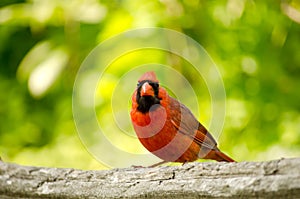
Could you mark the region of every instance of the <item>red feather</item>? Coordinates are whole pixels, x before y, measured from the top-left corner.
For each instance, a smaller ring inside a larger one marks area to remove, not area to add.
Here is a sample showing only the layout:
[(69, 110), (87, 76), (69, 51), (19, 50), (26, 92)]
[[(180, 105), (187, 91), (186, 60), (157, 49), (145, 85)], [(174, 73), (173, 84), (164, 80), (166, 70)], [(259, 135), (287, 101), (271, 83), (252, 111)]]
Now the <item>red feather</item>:
[(223, 153), (217, 148), (217, 144), (212, 136), (202, 124), (201, 125), (188, 108), (175, 99), (169, 96), (166, 90), (158, 85), (158, 81), (154, 72), (147, 72), (138, 80), (139, 84), (132, 97), (132, 108), (130, 113), (133, 126), (138, 137), (143, 146), (152, 153), (165, 161), (176, 162), (189, 162), (194, 161), (200, 158), (207, 159), (211, 159), (219, 161), (233, 162), (235, 161)]

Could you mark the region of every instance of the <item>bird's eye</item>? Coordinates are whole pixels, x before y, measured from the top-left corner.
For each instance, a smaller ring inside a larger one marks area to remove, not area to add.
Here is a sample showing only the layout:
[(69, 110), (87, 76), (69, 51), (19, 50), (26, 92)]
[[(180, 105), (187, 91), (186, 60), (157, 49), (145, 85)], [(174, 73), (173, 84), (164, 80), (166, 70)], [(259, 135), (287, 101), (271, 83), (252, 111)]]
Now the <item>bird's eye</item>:
[(159, 85), (158, 83), (153, 83), (151, 81), (150, 85), (153, 87), (154, 91), (156, 89), (158, 89)]

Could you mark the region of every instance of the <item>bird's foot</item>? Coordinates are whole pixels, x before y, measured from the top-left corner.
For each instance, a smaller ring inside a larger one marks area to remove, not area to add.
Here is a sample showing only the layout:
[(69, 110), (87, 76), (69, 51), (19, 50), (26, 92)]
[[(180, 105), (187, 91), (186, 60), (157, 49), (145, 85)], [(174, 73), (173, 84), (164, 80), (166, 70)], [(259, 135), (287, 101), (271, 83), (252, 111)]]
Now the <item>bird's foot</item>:
[(152, 168), (156, 167), (165, 163), (168, 163), (168, 161), (161, 161), (163, 162), (159, 162), (155, 164), (148, 166), (133, 165), (130, 167), (137, 168)]

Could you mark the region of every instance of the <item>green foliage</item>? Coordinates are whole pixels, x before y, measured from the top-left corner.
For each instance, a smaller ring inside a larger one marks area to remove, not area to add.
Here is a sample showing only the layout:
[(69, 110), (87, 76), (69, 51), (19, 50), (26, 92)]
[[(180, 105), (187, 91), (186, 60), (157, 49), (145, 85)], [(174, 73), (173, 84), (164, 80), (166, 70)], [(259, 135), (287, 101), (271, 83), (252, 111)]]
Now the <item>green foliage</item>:
[[(132, 28), (153, 26), (169, 28), (185, 33), (197, 41), (206, 49), (218, 66), (224, 81), (227, 97), (227, 110), (224, 131), (220, 139), (220, 148), (239, 161), (248, 160), (261, 160), (296, 156), (300, 156), (300, 47), (300, 5), (298, 1), (259, 1), (237, 0), (222, 1), (186, 0), (153, 1), (139, 0), (109, 1), (85, 0), (45, 0), (11, 1), (5, 0), (0, 3), (0, 118), (0, 156), (5, 160), (23, 164), (83, 168), (103, 168), (84, 149), (77, 136), (72, 116), (72, 92), (74, 80), (81, 63), (91, 50), (102, 41), (118, 33)], [(181, 60), (171, 56), (167, 59), (157, 52), (153, 52), (152, 59), (158, 62), (171, 65), (186, 76), (195, 88), (205, 89), (193, 75), (193, 69)], [(115, 65), (115, 69), (111, 69), (112, 78), (106, 84), (111, 84), (117, 76), (126, 72), (124, 65), (142, 63), (141, 56), (137, 53), (121, 59)], [(201, 109), (201, 121), (207, 125), (210, 116), (209, 97), (204, 91), (203, 96), (198, 96)], [(99, 115), (111, 105), (103, 103), (96, 107)], [(111, 91), (101, 91), (99, 96), (106, 98)]]

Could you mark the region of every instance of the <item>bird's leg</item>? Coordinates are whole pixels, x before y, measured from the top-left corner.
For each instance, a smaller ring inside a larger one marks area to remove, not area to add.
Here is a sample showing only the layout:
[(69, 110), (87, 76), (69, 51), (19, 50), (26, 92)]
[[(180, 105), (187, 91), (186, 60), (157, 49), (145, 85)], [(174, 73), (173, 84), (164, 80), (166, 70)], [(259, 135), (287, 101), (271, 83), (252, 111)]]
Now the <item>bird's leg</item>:
[(168, 161), (161, 161), (163, 162), (159, 162), (150, 166), (149, 167), (149, 168), (153, 168), (157, 166), (161, 165), (165, 163), (168, 163)]
[(147, 167), (141, 166), (133, 165), (130, 167), (137, 168), (153, 168), (162, 164), (167, 163), (169, 162), (167, 161), (161, 161), (163, 162), (159, 162), (155, 164), (151, 165)]
[(131, 165), (131, 167), (136, 169), (141, 168), (148, 168), (143, 166), (137, 165)]

